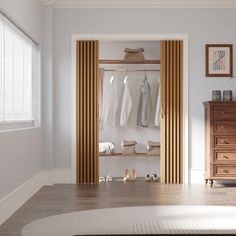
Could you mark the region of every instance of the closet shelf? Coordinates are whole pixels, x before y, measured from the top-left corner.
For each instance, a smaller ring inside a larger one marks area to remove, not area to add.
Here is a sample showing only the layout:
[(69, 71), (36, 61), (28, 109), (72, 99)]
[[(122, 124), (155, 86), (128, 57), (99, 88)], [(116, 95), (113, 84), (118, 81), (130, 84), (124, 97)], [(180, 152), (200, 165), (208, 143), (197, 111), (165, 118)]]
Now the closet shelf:
[(152, 155), (145, 153), (138, 153), (130, 155), (126, 155), (122, 153), (114, 153), (112, 154), (99, 154), (100, 157), (158, 157), (161, 155)]
[(147, 60), (141, 61), (137, 60), (137, 61), (124, 60), (120, 60), (106, 59), (101, 59), (100, 61), (99, 59), (99, 64), (160, 64), (160, 60)]

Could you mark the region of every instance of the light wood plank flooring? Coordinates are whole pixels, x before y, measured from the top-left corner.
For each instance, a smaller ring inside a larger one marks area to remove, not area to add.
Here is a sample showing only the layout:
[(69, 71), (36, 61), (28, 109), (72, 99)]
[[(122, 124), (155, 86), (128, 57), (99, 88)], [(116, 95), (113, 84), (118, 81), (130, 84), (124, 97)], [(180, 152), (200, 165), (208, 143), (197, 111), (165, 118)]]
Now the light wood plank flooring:
[(0, 236), (21, 236), (21, 230), (25, 224), (40, 218), (68, 212), (102, 208), (117, 207), (155, 205), (236, 205), (236, 185), (232, 186), (233, 185), (224, 186), (216, 184), (211, 190), (209, 186), (201, 185), (181, 185), (153, 183), (147, 183), (141, 180), (125, 183), (121, 182), (102, 183), (97, 185), (80, 185), (64, 184), (44, 187), (40, 190), (24, 205), (0, 227)]

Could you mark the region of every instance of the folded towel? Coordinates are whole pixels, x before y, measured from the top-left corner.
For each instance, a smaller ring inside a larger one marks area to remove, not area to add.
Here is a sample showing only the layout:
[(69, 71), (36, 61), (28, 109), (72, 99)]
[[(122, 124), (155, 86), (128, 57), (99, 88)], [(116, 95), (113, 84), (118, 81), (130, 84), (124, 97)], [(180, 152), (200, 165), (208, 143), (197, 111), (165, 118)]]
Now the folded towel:
[(160, 142), (156, 142), (149, 140), (147, 144), (148, 146), (159, 147), (160, 147)]
[(113, 153), (115, 149), (115, 147), (114, 143), (110, 142), (99, 142), (99, 153), (105, 154), (109, 154), (108, 155)]

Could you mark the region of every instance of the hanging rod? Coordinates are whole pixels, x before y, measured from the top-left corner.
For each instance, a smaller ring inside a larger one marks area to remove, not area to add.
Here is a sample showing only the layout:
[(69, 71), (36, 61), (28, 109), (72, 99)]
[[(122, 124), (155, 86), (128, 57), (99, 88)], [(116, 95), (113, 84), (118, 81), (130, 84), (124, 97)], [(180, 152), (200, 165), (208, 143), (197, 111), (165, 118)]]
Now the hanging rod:
[(159, 69), (104, 69), (105, 72), (158, 72), (161, 70)]
[(128, 60), (122, 60), (106, 59), (100, 59), (99, 62), (99, 64), (160, 64), (160, 60), (142, 60), (144, 61), (136, 60), (132, 60), (134, 61)]

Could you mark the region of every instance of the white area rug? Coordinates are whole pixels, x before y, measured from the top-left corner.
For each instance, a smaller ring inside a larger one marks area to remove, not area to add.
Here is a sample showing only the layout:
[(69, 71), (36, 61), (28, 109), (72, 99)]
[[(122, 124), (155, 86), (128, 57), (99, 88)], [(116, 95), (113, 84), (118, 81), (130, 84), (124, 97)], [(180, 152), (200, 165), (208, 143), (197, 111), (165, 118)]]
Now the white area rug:
[(70, 236), (74, 235), (113, 234), (232, 234), (232, 233), (236, 234), (236, 207), (220, 206), (145, 206), (141, 207), (134, 207), (112, 208), (92, 210), (68, 213), (45, 218), (33, 222), (25, 226), (22, 231), (22, 236)]

